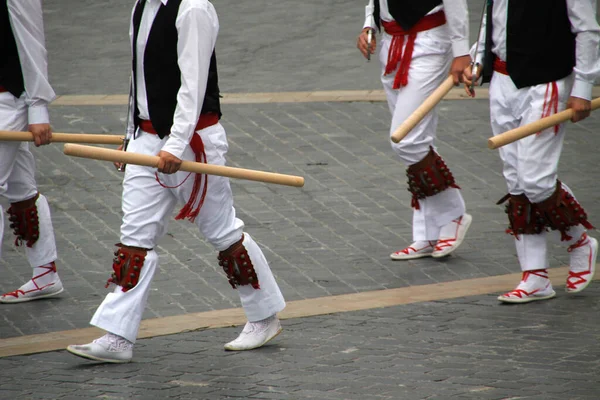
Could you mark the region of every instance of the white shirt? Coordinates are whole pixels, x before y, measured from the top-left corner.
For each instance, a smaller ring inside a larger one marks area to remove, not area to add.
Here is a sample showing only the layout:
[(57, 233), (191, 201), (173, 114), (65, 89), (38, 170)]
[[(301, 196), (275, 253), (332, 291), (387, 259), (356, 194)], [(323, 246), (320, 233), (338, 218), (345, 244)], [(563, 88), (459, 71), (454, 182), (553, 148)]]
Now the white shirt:
[[(181, 159), (184, 149), (189, 145), (200, 115), (205, 94), (211, 57), (216, 44), (219, 28), (219, 21), (215, 10), (212, 4), (206, 0), (182, 0), (176, 20), (176, 27), (178, 34), (177, 52), (178, 56), (178, 63), (181, 73), (181, 86), (177, 95), (177, 104), (174, 115), (174, 119), (168, 139), (162, 149)], [(161, 5), (166, 5), (169, 0), (146, 0), (138, 32), (136, 60), (136, 74), (137, 104), (140, 118), (144, 120), (150, 120), (148, 109), (146, 88), (144, 76), (144, 53), (150, 30)], [(128, 135), (133, 133), (133, 111), (131, 107), (128, 128)], [(133, 41), (133, 22), (130, 27), (130, 41)]]
[[(576, 64), (574, 68), (575, 78), (574, 84), (570, 95), (591, 101), (594, 82), (600, 75), (600, 27), (596, 20), (596, 2), (592, 0), (567, 0), (568, 17), (571, 23), (571, 30), (576, 36)], [(507, 58), (506, 35), (508, 0), (494, 0), (492, 20), (493, 24), (492, 40), (493, 40), (492, 52), (503, 61)], [(477, 62), (482, 63), (485, 47), (485, 18), (479, 38), (479, 46), (477, 50)], [(473, 45), (472, 56), (475, 51)]]
[[(437, 6), (428, 13), (428, 15), (439, 11), (443, 9), (446, 17), (454, 57), (464, 56), (469, 54), (469, 27), (468, 8), (466, 0), (443, 0), (443, 5)], [(373, 0), (379, 1), (380, 7), (380, 19), (390, 22), (395, 20), (388, 11), (388, 0)], [(375, 29), (376, 25), (372, 15), (374, 10), (372, 0), (366, 8), (366, 17), (363, 29), (367, 27)]]
[(25, 102), (28, 107), (28, 124), (49, 123), (48, 105), (56, 96), (48, 81), (47, 64), (47, 54), (45, 46), (45, 40), (41, 0), (7, 0), (9, 17), (18, 50), (25, 88)]

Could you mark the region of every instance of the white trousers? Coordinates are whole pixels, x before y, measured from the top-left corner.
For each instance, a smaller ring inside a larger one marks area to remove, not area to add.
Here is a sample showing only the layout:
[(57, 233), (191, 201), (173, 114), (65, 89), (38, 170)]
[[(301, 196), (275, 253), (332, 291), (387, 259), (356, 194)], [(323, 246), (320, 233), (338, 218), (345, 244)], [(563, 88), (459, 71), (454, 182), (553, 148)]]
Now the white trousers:
[[(30, 151), (28, 142), (0, 142), (0, 195), (12, 203), (23, 201), (33, 198), (38, 191), (35, 179), (35, 159)], [(40, 236), (32, 248), (25, 247), (26, 255), (32, 268), (44, 265), (56, 260), (57, 256), (55, 241), (48, 202), (44, 196), (40, 195), (37, 202)], [(0, 96), (0, 130), (17, 131), (24, 131), (28, 130), (27, 107), (24, 100), (24, 96), (17, 98), (7, 92), (2, 92)], [(0, 207), (0, 218), (4, 219), (3, 211)], [(0, 239), (4, 230), (0, 229)], [(4, 224), (0, 224), (1, 229)]]
[[(261, 289), (255, 289), (248, 285), (236, 288), (246, 315), (251, 322), (264, 319), (284, 309), (285, 302), (265, 257), (253, 238), (243, 231), (244, 223), (236, 217), (231, 188), (228, 178), (209, 175), (205, 200), (195, 223), (205, 238), (218, 251), (225, 250), (244, 236), (243, 243), (255, 268)], [(158, 174), (160, 181), (169, 188), (162, 187), (155, 179), (156, 169), (127, 164), (123, 185), (122, 206), (124, 215), (121, 230), (121, 243), (130, 246), (154, 249), (159, 239), (166, 233), (168, 223), (176, 206), (187, 203), (193, 186), (194, 176), (182, 171), (170, 175)], [(147, 254), (138, 285), (127, 292), (123, 292), (119, 286), (109, 293), (92, 318), (91, 324), (135, 342), (153, 277), (158, 265), (158, 255), (155, 249)], [(196, 132), (203, 140), (208, 164), (224, 165), (228, 146), (225, 132), (220, 123)], [(129, 143), (128, 151), (156, 156), (168, 138), (161, 140), (158, 136), (140, 131), (137, 138)], [(189, 145), (183, 155), (183, 160), (195, 161), (195, 156)]]
[[(452, 59), (451, 46), (447, 26), (443, 25), (417, 34), (410, 66), (407, 85), (398, 89), (392, 89), (396, 71), (384, 76), (392, 36), (384, 32), (380, 43), (379, 58), (382, 68), (381, 80), (385, 91), (392, 118), (389, 135), (391, 136), (398, 126), (412, 114), (448, 76)], [(413, 209), (413, 240), (438, 240), (441, 227), (466, 213), (466, 209), (464, 201), (458, 189), (450, 188), (438, 194), (419, 200), (420, 210)], [(393, 149), (407, 167), (420, 161), (428, 154), (431, 145), (435, 148), (435, 141), (438, 122), (438, 116), (435, 109), (424, 117), (403, 140), (396, 144), (390, 140)]]
[[(556, 189), (558, 165), (565, 134), (565, 125), (561, 123), (556, 134), (553, 127), (500, 148), (499, 152), (503, 165), (503, 172), (509, 193), (515, 195), (525, 194), (532, 203), (538, 203), (550, 197)], [(495, 72), (489, 86), (491, 126), (493, 134), (496, 135), (538, 120), (542, 117), (545, 99), (550, 96), (550, 89), (544, 84), (518, 89), (509, 76)], [(547, 232), (534, 235), (519, 235), (515, 243), (520, 264), (523, 271), (549, 268)], [(570, 76), (556, 82), (558, 90), (558, 112), (565, 110), (574, 79)], [(570, 228), (569, 233), (574, 239), (561, 242), (567, 246), (578, 240), (585, 228), (579, 225)], [(563, 188), (572, 193), (570, 189), (563, 183)]]

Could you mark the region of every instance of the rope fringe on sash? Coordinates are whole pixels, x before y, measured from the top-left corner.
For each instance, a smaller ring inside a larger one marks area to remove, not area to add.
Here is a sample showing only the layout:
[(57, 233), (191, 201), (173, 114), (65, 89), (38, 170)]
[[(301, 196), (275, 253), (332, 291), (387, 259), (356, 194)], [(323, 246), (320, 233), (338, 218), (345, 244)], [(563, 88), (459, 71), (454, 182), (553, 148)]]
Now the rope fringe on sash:
[[(194, 174), (194, 184), (188, 201), (175, 217), (176, 220), (188, 219), (190, 222), (194, 222), (196, 217), (198, 216), (205, 199), (207, 191), (208, 179), (207, 174)], [(196, 162), (207, 163), (207, 158), (202, 140), (198, 134), (194, 134), (190, 143), (190, 145), (196, 156)], [(193, 173), (189, 173), (182, 182), (175, 186), (168, 186), (161, 182), (157, 172), (154, 174), (157, 181), (162, 187), (171, 189), (181, 187)], [(197, 201), (201, 186), (202, 188), (202, 193), (199, 202), (194, 210), (194, 205)]]
[[(549, 117), (554, 114), (558, 113), (558, 106), (559, 100), (558, 87), (556, 81), (547, 83), (542, 114), (541, 118)], [(555, 135), (557, 134), (559, 129), (560, 124), (553, 127)], [(536, 133), (539, 135), (541, 132)]]
[[(175, 218), (176, 220), (187, 219), (191, 222), (195, 221), (205, 200), (208, 184), (208, 178), (206, 174), (194, 174), (194, 184), (188, 201)], [(210, 113), (201, 114), (190, 142), (190, 146), (194, 152), (196, 162), (207, 163), (207, 158), (203, 142), (200, 136), (197, 132), (210, 126), (217, 124), (220, 118), (220, 114), (209, 112)], [(142, 120), (139, 127), (146, 132), (152, 134), (158, 134), (149, 120)], [(157, 173), (155, 173), (156, 180), (162, 187), (171, 189), (179, 187), (185, 183), (192, 173), (188, 174), (181, 183), (172, 187), (167, 186), (161, 182)], [(201, 187), (202, 191), (199, 202), (198, 197)], [(198, 203), (194, 209), (194, 205), (198, 201)]]
[(388, 60), (385, 69), (384, 75), (388, 75), (397, 70), (393, 85), (394, 90), (408, 85), (408, 76), (416, 38), (418, 32), (426, 31), (445, 24), (446, 20), (443, 10), (432, 14), (427, 15), (408, 30), (405, 30), (395, 21), (390, 22), (386, 21), (382, 21), (385, 32), (392, 36), (388, 54)]

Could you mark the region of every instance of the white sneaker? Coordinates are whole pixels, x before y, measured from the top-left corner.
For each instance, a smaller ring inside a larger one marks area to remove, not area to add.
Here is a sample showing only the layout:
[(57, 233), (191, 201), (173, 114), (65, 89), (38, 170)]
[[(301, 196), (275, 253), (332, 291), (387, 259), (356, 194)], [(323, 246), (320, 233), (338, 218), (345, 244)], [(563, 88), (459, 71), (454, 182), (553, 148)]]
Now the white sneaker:
[(522, 280), (517, 288), (498, 297), (498, 300), (507, 303), (525, 303), (533, 301), (549, 299), (555, 297), (556, 294), (552, 287), (551, 283), (548, 277), (548, 272), (545, 270), (525, 271), (524, 270)]
[(452, 221), (441, 229), (440, 233), (440, 237), (437, 242), (434, 250), (431, 257), (440, 258), (450, 254), (458, 248), (462, 243), (472, 221), (472, 216), (466, 213), (460, 217)]
[(434, 250), (435, 241), (418, 241), (403, 249), (395, 252), (390, 255), (391, 260), (405, 260), (416, 259), (424, 257), (431, 257)]
[(238, 337), (234, 340), (224, 345), (224, 349), (234, 351), (250, 350), (258, 348), (262, 346), (278, 335), (282, 330), (280, 322), (276, 315), (272, 316), (259, 322), (247, 322), (244, 328)]
[(108, 333), (88, 344), (82, 345), (70, 345), (67, 347), (67, 351), (80, 357), (92, 360), (111, 363), (126, 363), (131, 361), (132, 357), (133, 343), (122, 337), (111, 333)]
[(595, 272), (598, 249), (598, 241), (594, 238), (590, 237), (584, 232), (579, 240), (568, 248), (568, 252), (571, 252), (570, 261), (569, 274), (566, 280), (566, 285), (565, 290), (570, 293), (577, 293), (585, 289), (591, 282)]
[(62, 283), (56, 271), (56, 267), (54, 262), (34, 269), (38, 274), (15, 291), (6, 293), (0, 296), (0, 303), (18, 303), (41, 299), (57, 295), (63, 292), (64, 290)]

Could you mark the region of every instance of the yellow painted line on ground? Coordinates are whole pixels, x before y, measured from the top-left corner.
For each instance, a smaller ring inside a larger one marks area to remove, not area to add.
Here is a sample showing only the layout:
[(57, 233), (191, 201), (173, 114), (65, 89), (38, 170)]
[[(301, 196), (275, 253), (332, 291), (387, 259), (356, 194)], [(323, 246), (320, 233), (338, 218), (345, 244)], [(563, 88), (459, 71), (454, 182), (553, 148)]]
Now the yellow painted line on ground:
[[(490, 277), (469, 279), (442, 283), (323, 297), (288, 302), (286, 309), (280, 315), (280, 319), (290, 319), (395, 306), (416, 303), (503, 292), (513, 289), (521, 277), (520, 273)], [(143, 320), (138, 335), (139, 339), (186, 332), (243, 325), (247, 321), (241, 308), (219, 310)], [(0, 357), (22, 355), (61, 350), (70, 344), (86, 344), (104, 333), (95, 327), (0, 339)], [(568, 271), (566, 267), (549, 269), (550, 279), (559, 286), (566, 278)]]
[[(243, 93), (223, 93), (222, 104), (244, 104), (279, 103), (323, 102), (379, 101), (385, 101), (385, 96), (382, 90), (365, 91), (327, 91), (305, 92), (287, 92)], [(51, 106), (96, 106), (119, 105), (127, 105), (127, 95), (65, 95), (56, 97)]]
[[(296, 103), (309, 102), (381, 102), (386, 101), (384, 90), (339, 90), (336, 91), (279, 92), (249, 93), (224, 93), (221, 102), (226, 104)], [(51, 106), (96, 106), (127, 105), (127, 94), (119, 95), (63, 95), (57, 97)], [(445, 100), (470, 100), (462, 87), (454, 88), (446, 95)], [(488, 87), (476, 89), (476, 99), (489, 99)], [(593, 87), (593, 97), (600, 97), (600, 86)]]

